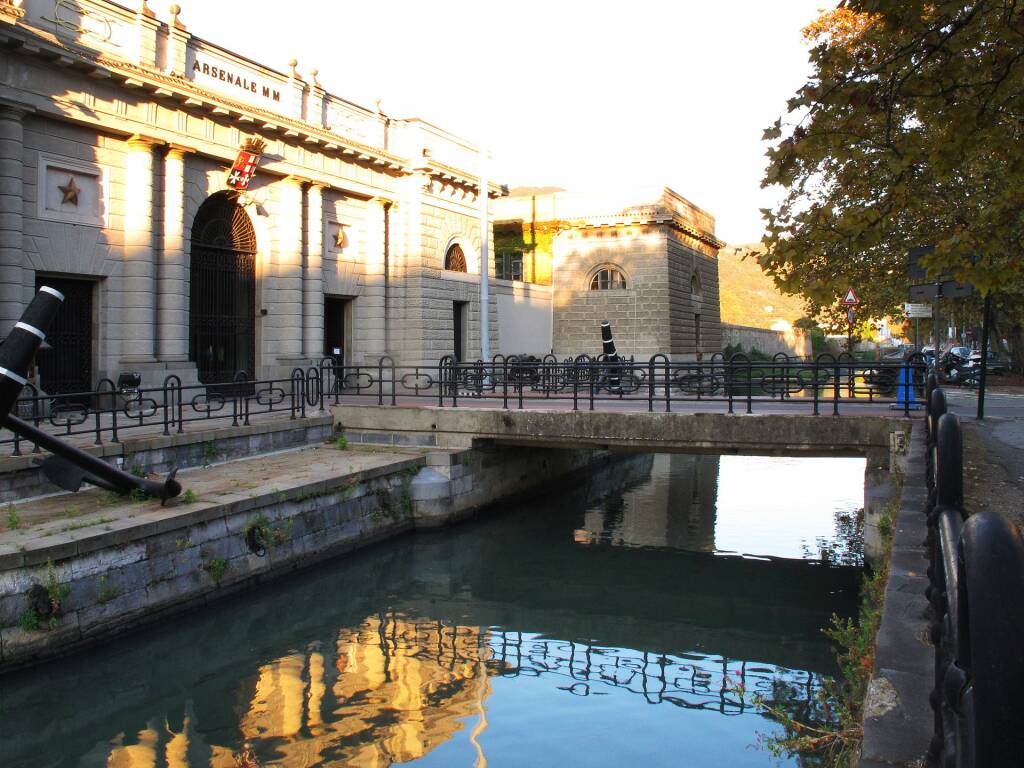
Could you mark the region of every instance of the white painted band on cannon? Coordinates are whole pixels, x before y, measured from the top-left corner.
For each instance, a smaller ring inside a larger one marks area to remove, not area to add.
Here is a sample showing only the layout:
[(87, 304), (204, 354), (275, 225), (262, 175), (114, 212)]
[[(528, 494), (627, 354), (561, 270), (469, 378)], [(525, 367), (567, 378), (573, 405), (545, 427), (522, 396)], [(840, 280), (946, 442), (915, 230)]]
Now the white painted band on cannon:
[(8, 378), (22, 385), (27, 384), (27, 380), (21, 376), (5, 368), (0, 367), (0, 376)]
[(26, 323), (20, 322), (15, 323), (15, 328), (19, 328), (23, 330), (27, 331), (35, 335), (42, 340), (45, 340), (45, 334), (40, 330)]
[(64, 294), (59, 291), (58, 290), (48, 286), (41, 286), (40, 291), (48, 293), (54, 296), (59, 300), (63, 302), (65, 298)]

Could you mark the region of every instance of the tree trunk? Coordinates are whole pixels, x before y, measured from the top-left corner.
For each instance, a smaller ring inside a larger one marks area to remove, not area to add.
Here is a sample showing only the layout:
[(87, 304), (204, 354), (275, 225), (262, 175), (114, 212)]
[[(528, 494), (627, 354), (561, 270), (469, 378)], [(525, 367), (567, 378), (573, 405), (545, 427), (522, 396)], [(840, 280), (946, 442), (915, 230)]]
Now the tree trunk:
[(1011, 371), (1024, 376), (1024, 325), (1020, 322), (1012, 322), (1009, 326), (1008, 340), (1010, 348)]

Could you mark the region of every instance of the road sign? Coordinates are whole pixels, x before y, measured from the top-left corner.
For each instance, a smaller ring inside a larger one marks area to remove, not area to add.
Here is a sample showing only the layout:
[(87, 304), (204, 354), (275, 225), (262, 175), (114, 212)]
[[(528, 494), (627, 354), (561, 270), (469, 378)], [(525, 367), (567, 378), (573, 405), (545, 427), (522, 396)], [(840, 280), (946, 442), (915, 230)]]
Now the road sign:
[(843, 304), (849, 306), (857, 306), (861, 301), (851, 286), (846, 293), (842, 301)]
[[(935, 247), (930, 245), (911, 248), (908, 252), (908, 275), (911, 279), (923, 282), (928, 280), (928, 270), (920, 264), (923, 257), (930, 255), (935, 252)], [(977, 264), (980, 260), (979, 255), (968, 255), (963, 259), (971, 264)], [(947, 281), (953, 276), (948, 273), (944, 273), (939, 279)]]
[(848, 324), (852, 326), (855, 321), (855, 311), (852, 306), (847, 309), (847, 316)]
[(934, 300), (940, 287), (942, 292), (938, 294), (939, 298), (945, 299), (969, 297), (973, 291), (973, 285), (961, 283), (952, 280), (948, 280), (938, 284), (930, 283), (910, 286), (907, 298), (911, 301)]
[(932, 318), (932, 306), (928, 304), (921, 304), (907, 303), (904, 305), (906, 317), (911, 318)]

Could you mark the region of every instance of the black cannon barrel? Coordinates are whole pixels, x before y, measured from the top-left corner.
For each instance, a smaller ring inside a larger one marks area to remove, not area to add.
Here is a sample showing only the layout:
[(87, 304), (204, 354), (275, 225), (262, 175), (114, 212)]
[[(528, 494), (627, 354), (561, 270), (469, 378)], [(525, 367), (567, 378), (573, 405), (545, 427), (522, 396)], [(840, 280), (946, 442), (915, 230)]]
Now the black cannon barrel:
[(610, 322), (606, 320), (601, 323), (601, 331), (603, 346), (603, 353), (610, 358), (617, 357), (617, 352), (613, 337), (612, 328)]
[(9, 413), (27, 381), (28, 370), (34, 355), (45, 338), (46, 332), (64, 300), (63, 293), (44, 285), (39, 291), (0, 346), (0, 420)]

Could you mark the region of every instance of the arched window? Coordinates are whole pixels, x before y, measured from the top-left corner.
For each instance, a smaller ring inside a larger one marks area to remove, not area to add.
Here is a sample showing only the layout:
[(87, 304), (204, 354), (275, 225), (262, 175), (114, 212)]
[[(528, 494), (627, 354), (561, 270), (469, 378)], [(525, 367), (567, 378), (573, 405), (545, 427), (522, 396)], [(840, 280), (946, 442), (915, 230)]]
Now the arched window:
[(609, 266), (599, 269), (593, 276), (590, 283), (590, 290), (604, 290), (627, 289), (626, 281), (622, 272), (614, 267)]
[(456, 243), (450, 246), (445, 256), (444, 270), (466, 273), (467, 269), (466, 261), (464, 253), (460, 245)]
[(699, 272), (695, 270), (691, 278), (690, 288), (692, 296), (700, 297), (702, 294), (702, 283)]

